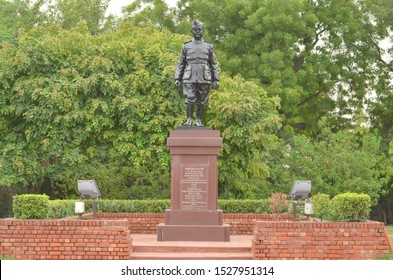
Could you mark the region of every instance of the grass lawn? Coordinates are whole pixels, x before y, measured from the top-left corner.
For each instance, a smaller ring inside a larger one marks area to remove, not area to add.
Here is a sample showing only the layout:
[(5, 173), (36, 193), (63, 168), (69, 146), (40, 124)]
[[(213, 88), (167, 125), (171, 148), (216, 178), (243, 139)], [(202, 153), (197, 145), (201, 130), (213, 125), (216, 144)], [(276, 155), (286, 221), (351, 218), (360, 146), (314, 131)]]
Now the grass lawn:
[(8, 256), (0, 255), (0, 260), (14, 260), (14, 257)]
[[(389, 237), (392, 243), (393, 241), (393, 226), (387, 226), (385, 227), (388, 233)], [(382, 259), (387, 260), (393, 260), (393, 252), (391, 251), (390, 250), (389, 254), (382, 258)]]
[(391, 241), (393, 242), (393, 226), (386, 226), (386, 229), (389, 235)]

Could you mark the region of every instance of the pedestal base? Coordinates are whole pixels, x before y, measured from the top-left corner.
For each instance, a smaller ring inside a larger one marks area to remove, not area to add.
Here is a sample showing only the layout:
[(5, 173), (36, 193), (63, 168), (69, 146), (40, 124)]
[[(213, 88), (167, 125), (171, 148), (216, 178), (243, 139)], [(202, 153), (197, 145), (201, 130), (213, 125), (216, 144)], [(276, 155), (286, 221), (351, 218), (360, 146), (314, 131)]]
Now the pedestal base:
[(160, 241), (211, 241), (230, 242), (230, 227), (228, 224), (218, 225), (167, 225), (162, 223), (157, 226), (157, 240)]
[(173, 210), (165, 210), (165, 224), (170, 225), (223, 225), (223, 212), (220, 210), (203, 210), (195, 211)]
[(157, 241), (229, 241), (230, 237), (230, 230), (229, 225), (223, 223), (223, 212), (217, 209), (218, 187), (218, 176), (217, 157), (222, 144), (222, 138), (220, 138), (220, 132), (216, 130), (200, 129), (193, 129), (193, 127), (186, 128), (170, 131), (170, 137), (166, 140), (172, 157), (171, 172), (171, 209), (166, 211), (165, 216), (165, 223), (159, 224), (157, 228)]

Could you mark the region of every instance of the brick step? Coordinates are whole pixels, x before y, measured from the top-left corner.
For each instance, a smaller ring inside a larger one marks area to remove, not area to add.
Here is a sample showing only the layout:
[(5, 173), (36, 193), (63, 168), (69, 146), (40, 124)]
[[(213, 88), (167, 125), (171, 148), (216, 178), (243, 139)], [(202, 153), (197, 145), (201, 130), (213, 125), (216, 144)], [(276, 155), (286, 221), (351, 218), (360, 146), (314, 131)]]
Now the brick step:
[(248, 260), (253, 259), (251, 251), (252, 241), (252, 236), (231, 236), (231, 242), (208, 242), (186, 241), (157, 241), (157, 237), (154, 235), (133, 235), (132, 247), (133, 248), (129, 258), (135, 260), (139, 259), (139, 260), (176, 259), (191, 260), (189, 259), (201, 260), (205, 259), (210, 260)]
[(191, 252), (183, 253), (166, 253), (144, 252), (133, 252), (128, 259), (133, 260), (252, 260), (253, 258), (251, 252), (247, 253), (195, 253)]
[(185, 245), (179, 246), (181, 245), (169, 245), (165, 246), (149, 245), (143, 245), (137, 244), (139, 245), (133, 245), (133, 253), (149, 253), (153, 252), (160, 253), (215, 253), (251, 253), (251, 245), (247, 246), (226, 247), (225, 244), (218, 246), (203, 246), (205, 245), (198, 246), (194, 245), (190, 246)]

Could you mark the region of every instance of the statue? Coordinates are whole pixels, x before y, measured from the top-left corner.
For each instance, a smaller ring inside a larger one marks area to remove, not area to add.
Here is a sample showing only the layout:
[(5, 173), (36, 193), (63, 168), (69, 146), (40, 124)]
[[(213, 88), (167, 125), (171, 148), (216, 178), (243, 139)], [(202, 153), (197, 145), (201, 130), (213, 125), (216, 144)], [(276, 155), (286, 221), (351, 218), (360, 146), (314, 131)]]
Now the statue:
[(183, 82), (183, 94), (185, 98), (187, 120), (184, 124), (184, 126), (192, 126), (193, 118), (194, 105), (196, 105), (196, 113), (195, 126), (203, 128), (202, 119), (209, 97), (209, 92), (210, 86), (214, 89), (219, 88), (219, 78), (218, 67), (216, 57), (213, 51), (213, 45), (207, 42), (202, 39), (203, 31), (203, 24), (198, 20), (194, 20), (191, 32), (192, 32), (194, 39), (191, 41), (185, 42), (182, 48), (175, 75), (175, 85), (180, 86)]

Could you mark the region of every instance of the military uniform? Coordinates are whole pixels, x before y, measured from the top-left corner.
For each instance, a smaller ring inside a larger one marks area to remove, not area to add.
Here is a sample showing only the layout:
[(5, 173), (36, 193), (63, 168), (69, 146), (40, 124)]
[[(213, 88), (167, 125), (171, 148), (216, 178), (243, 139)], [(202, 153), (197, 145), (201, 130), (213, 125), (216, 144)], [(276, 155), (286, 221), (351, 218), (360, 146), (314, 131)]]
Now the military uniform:
[(184, 43), (180, 55), (174, 79), (183, 83), (183, 94), (185, 98), (185, 102), (187, 107), (187, 117), (193, 116), (192, 115), (194, 104), (196, 105), (196, 119), (200, 121), (209, 97), (209, 89), (212, 84), (219, 81), (219, 77), (217, 61), (213, 49), (213, 45), (201, 39), (202, 40), (194, 40)]

